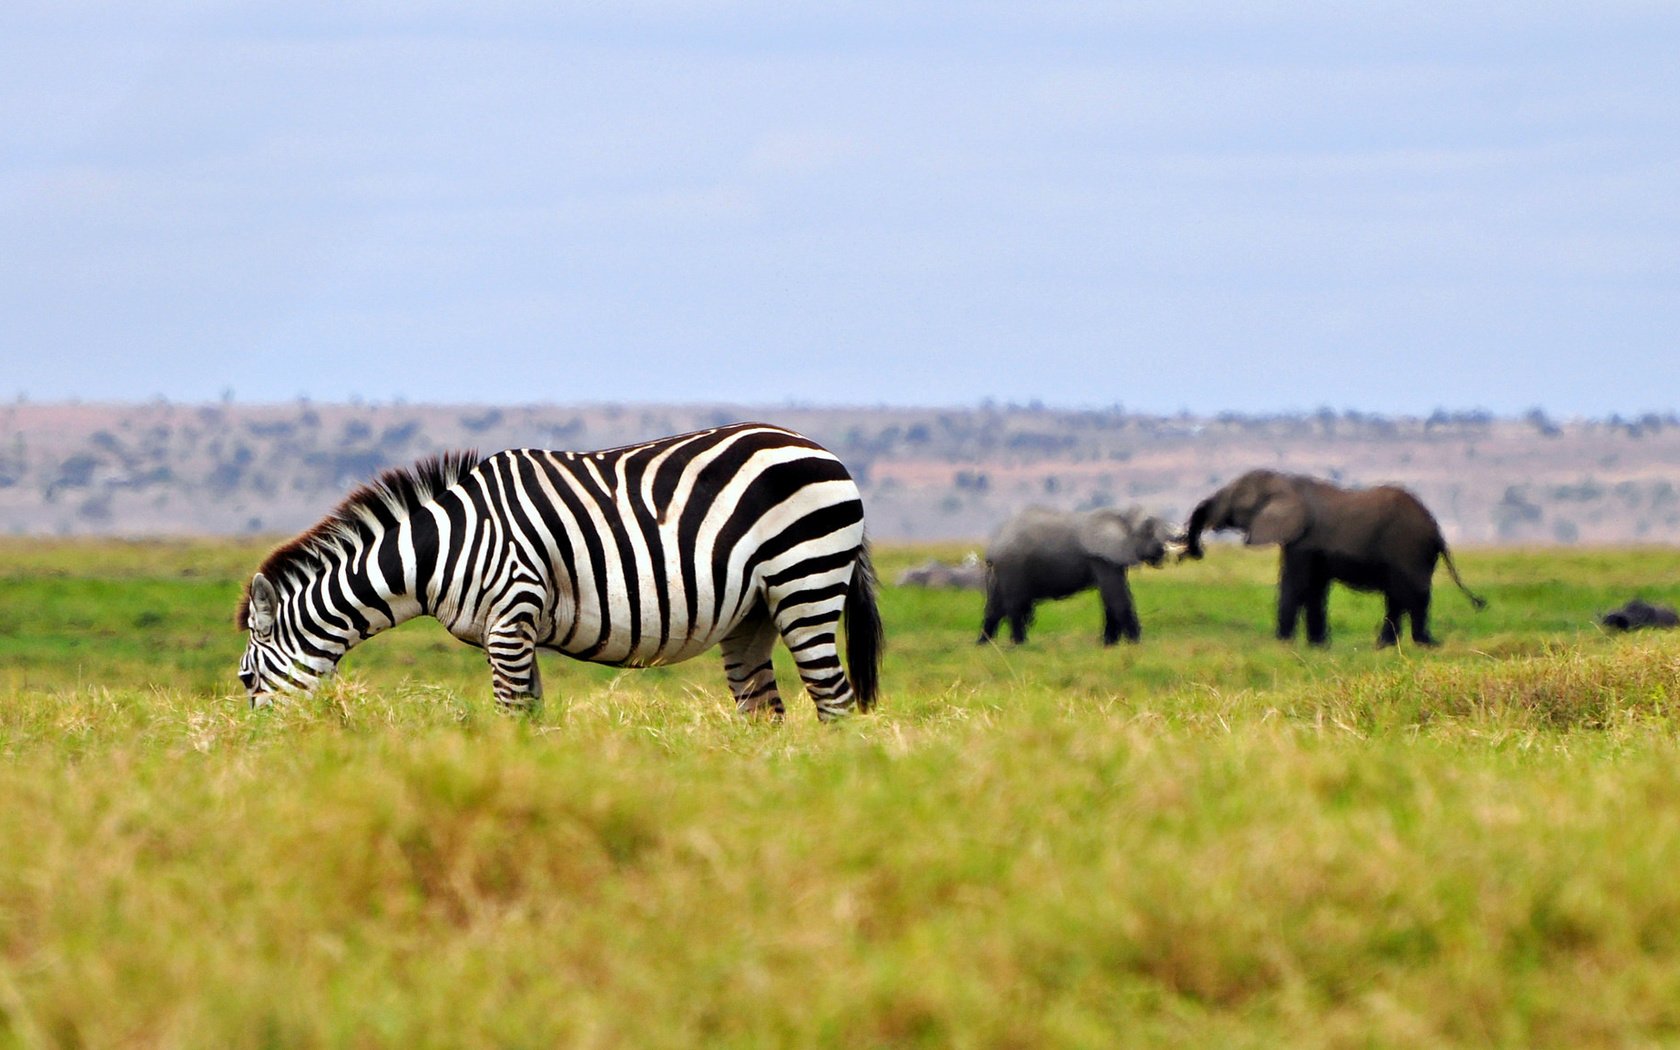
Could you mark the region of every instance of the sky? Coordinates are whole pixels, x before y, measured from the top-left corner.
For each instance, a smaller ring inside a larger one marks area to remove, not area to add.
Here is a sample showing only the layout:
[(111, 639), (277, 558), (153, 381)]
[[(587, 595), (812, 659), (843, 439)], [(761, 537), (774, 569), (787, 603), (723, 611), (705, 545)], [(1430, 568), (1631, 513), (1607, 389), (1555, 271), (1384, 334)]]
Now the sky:
[(128, 4), (11, 0), (0, 8), (0, 399), (124, 401), (701, 402), (956, 406), (986, 401), (1195, 413), (1345, 410), (1401, 414), (1468, 409), (1567, 416), (1673, 410), (1680, 401), (1680, 10), (1674, 2), (985, 2), (392, 2), (377, 0)]

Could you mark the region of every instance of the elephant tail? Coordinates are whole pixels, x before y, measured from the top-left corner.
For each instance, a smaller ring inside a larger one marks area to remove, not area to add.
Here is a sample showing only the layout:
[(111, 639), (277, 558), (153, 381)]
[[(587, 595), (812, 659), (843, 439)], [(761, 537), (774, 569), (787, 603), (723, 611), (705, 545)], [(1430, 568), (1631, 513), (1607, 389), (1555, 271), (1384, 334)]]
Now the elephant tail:
[(848, 673), (859, 710), (866, 712), (874, 706), (878, 694), (881, 657), (884, 646), (884, 632), (876, 595), (876, 579), (867, 545), (860, 546), (845, 600), (844, 613), (846, 624), (846, 660)]
[(1447, 546), (1443, 539), (1440, 545), (1440, 551), (1452, 579), (1455, 584), (1468, 598), (1474, 608), (1479, 611), (1487, 606), (1486, 599), (1472, 592), (1463, 581), (1457, 569)]

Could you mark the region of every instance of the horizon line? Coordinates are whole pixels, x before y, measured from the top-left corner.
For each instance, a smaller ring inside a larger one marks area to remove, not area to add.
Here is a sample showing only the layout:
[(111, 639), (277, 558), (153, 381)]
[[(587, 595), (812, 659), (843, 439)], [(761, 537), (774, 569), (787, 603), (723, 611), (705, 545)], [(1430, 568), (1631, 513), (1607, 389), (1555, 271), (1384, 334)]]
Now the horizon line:
[(229, 396), (205, 400), (175, 400), (159, 395), (139, 399), (69, 398), (37, 399), (21, 394), (0, 404), (0, 408), (92, 408), (137, 409), (156, 407), (195, 409), (240, 409), (331, 408), (439, 410), (683, 410), (688, 411), (733, 409), (835, 413), (998, 412), (1008, 414), (1087, 415), (1186, 421), (1324, 419), (1437, 423), (1490, 423), (1494, 422), (1640, 424), (1656, 422), (1666, 426), (1680, 426), (1680, 413), (1675, 408), (1617, 411), (1606, 414), (1557, 414), (1538, 406), (1507, 414), (1481, 406), (1451, 408), (1439, 405), (1428, 412), (1373, 410), (1325, 405), (1309, 408), (1195, 410), (1183, 407), (1171, 411), (1130, 407), (1118, 402), (1101, 405), (1047, 402), (1039, 398), (1017, 401), (988, 397), (968, 402), (910, 404), (843, 402), (823, 403), (797, 399), (766, 401), (708, 399), (691, 401), (582, 400), (574, 401), (449, 401), (359, 398), (327, 400), (304, 396), (281, 400), (243, 400)]

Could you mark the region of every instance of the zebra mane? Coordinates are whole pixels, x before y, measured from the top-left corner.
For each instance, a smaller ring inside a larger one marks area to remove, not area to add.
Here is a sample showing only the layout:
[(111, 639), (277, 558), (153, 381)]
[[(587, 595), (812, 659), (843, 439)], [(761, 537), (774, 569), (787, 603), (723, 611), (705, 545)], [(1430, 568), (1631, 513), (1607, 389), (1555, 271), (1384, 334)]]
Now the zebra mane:
[[(402, 522), (474, 469), (483, 459), (476, 450), (457, 450), (428, 457), (410, 466), (389, 468), (348, 494), (326, 517), (302, 533), (271, 551), (257, 571), (276, 583), (290, 576), (306, 576), (320, 562), (322, 555), (389, 517)], [(249, 628), (250, 583), (247, 579), (236, 613), (236, 625), (242, 630)]]

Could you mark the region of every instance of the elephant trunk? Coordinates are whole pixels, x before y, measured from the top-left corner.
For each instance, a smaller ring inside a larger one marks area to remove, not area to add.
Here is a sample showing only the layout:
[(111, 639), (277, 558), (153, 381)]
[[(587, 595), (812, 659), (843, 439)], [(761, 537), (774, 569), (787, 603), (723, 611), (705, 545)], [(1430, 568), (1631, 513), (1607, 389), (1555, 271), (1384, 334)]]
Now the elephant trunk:
[(1201, 559), (1204, 553), (1201, 541), (1201, 536), (1208, 523), (1214, 500), (1210, 497), (1196, 506), (1188, 523), (1183, 542), (1184, 548), (1180, 558)]

